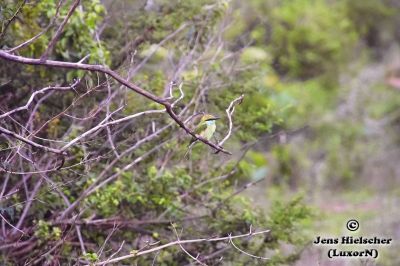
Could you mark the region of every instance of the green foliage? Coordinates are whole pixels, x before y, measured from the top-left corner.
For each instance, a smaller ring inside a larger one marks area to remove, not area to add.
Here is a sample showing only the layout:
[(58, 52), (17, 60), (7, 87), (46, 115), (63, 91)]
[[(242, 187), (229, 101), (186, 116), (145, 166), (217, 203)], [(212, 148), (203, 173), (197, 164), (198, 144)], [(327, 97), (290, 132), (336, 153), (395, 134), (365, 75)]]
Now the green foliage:
[[(67, 61), (79, 61), (90, 53), (89, 62), (94, 63), (108, 63), (109, 59), (109, 52), (105, 49), (101, 43), (94, 38), (96, 27), (103, 18), (105, 11), (99, 0), (95, 1), (82, 1), (82, 8), (77, 8), (69, 20), (55, 48), (55, 58)], [(56, 13), (57, 1), (46, 0), (26, 5), (22, 8), (23, 20), (17, 20), (12, 26), (9, 33), (12, 37), (7, 38), (8, 42), (2, 45), (11, 47), (15, 46), (40, 33), (52, 20)], [(22, 50), (22, 54), (29, 57), (39, 57), (44, 51), (54, 34), (54, 30), (49, 30), (35, 41), (33, 44)], [(65, 2), (60, 9), (59, 18), (55, 21), (57, 26), (61, 23), (62, 19), (66, 16), (73, 1), (71, 0)]]
[[(285, 242), (292, 244), (304, 243), (306, 239), (304, 239), (304, 235), (295, 233), (299, 227), (303, 227), (302, 222), (306, 222), (306, 220), (312, 218), (312, 212), (310, 208), (306, 206), (302, 203), (303, 197), (300, 195), (293, 198), (287, 202), (275, 201), (271, 204), (271, 211), (267, 220), (271, 232), (270, 236), (271, 240), (278, 239)], [(276, 247), (277, 242), (272, 241), (272, 247)]]
[(272, 31), (270, 48), (277, 62), (279, 70), (287, 72), (294, 77), (306, 78), (316, 76), (328, 71), (333, 71), (332, 65), (336, 67), (347, 53), (345, 53), (353, 48), (357, 35), (350, 20), (345, 15), (342, 5), (323, 0), (297, 0), (293, 1), (282, 1), (280, 5), (271, 11), (272, 19), (271, 23)]
[(83, 257), (85, 259), (91, 262), (95, 262), (99, 259), (97, 253), (87, 252), (89, 253), (85, 253)]
[(395, 31), (393, 25), (392, 20), (394, 15), (399, 11), (399, 7), (387, 0), (377, 1), (373, 0), (359, 1), (345, 0), (346, 10), (346, 15), (352, 22), (357, 32), (371, 45), (376, 45), (382, 40), (382, 36), (381, 32), (384, 32), (388, 30), (391, 32)]
[(43, 220), (39, 220), (37, 223), (36, 227), (35, 236), (39, 238), (42, 242), (44, 242), (48, 240), (58, 240), (61, 238), (62, 232), (60, 228), (58, 227), (53, 226), (53, 228), (50, 224)]
[[(105, 30), (104, 35), (108, 42), (109, 51), (115, 51), (112, 57), (114, 66), (119, 66), (120, 64), (130, 52), (123, 45), (123, 41), (128, 37), (137, 36), (133, 44), (141, 49), (139, 55), (143, 57), (157, 44), (164, 38), (184, 24), (191, 25), (185, 30), (185, 34), (177, 45), (178, 49), (171, 47), (161, 47), (156, 54), (157, 59), (152, 59), (146, 67), (150, 67), (153, 63), (160, 64), (159, 60), (165, 57), (167, 50), (173, 49), (174, 53), (181, 54), (187, 50), (193, 42), (200, 30), (202, 31), (200, 38), (201, 44), (205, 41), (204, 37), (208, 35), (204, 31), (212, 30), (213, 26), (222, 15), (226, 8), (225, 1), (204, 0), (196, 1), (166, 1), (162, 0), (155, 3), (148, 12), (144, 12), (140, 5), (133, 5), (128, 9), (124, 8), (124, 1), (115, 1), (112, 12), (117, 12), (119, 16), (115, 18), (115, 24)], [(207, 22), (207, 26), (203, 27), (205, 22)]]
[(258, 47), (249, 47), (244, 49), (241, 55), (241, 59), (243, 62), (248, 64), (253, 63), (262, 62), (266, 62), (270, 61), (267, 52), (262, 49)]
[[(72, 61), (80, 60), (89, 54), (90, 56), (88, 62), (91, 63), (109, 64), (109, 52), (100, 41), (96, 41), (95, 35), (97, 26), (102, 20), (105, 13), (105, 9), (99, 0), (95, 1), (84, 1), (83, 9), (77, 9), (71, 17), (66, 27), (60, 40), (57, 44), (56, 49), (57, 57), (61, 57), (63, 60)], [(67, 11), (66, 9), (63, 9), (60, 15), (65, 16)], [(47, 15), (49, 19), (54, 15), (48, 12)], [(38, 7), (44, 10), (43, 7)]]
[(140, 177), (134, 177), (133, 173), (129, 172), (122, 173), (122, 178), (98, 191), (87, 199), (88, 204), (96, 209), (98, 213), (105, 216), (109, 216), (118, 212), (119, 207), (125, 208), (125, 215), (139, 216), (144, 214), (137, 211), (144, 207), (143, 212), (153, 211), (155, 210), (160, 211), (171, 210), (174, 214), (180, 203), (178, 196), (182, 192), (188, 189), (192, 183), (192, 178), (177, 168), (175, 172), (167, 171), (159, 174), (155, 166), (149, 166), (146, 173), (142, 173)]
[(237, 166), (238, 171), (235, 175), (238, 179), (251, 180), (255, 181), (259, 180), (264, 177), (265, 177), (268, 172), (269, 168), (269, 164), (268, 161), (263, 153), (253, 151), (249, 151), (243, 160), (239, 162), (238, 167)]
[(214, 92), (210, 97), (218, 108), (221, 109), (226, 108), (234, 98), (243, 93), (245, 97), (242, 104), (237, 107), (237, 111), (235, 114), (235, 123), (240, 125), (235, 135), (242, 141), (254, 140), (256, 138), (271, 132), (273, 126), (282, 124), (283, 120), (284, 111), (287, 107), (288, 102), (279, 102), (279, 99), (274, 98), (275, 92), (266, 84), (260, 83), (260, 80), (270, 73), (273, 73), (272, 69), (267, 71), (261, 73), (251, 71), (236, 76), (238, 82), (224, 90)]

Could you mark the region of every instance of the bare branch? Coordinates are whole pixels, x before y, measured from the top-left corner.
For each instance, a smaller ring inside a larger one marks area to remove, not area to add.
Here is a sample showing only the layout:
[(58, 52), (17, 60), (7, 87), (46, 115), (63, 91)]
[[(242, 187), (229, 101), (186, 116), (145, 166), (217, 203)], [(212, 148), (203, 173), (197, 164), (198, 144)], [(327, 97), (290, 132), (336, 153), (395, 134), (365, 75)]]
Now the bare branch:
[(8, 221), (1, 213), (0, 211), (0, 219), (1, 217), (3, 221), (4, 221), (11, 227), (15, 230), (23, 234), (24, 236), (26, 233), (14, 226), (9, 222)]
[(125, 240), (123, 241), (122, 242), (120, 246), (117, 251), (112, 254), (108, 259), (105, 264), (108, 264), (108, 260), (110, 260), (120, 252), (123, 247), (124, 243), (125, 245)]
[(21, 231), (19, 230), (18, 230), (22, 225), (25, 218), (28, 214), (28, 212), (32, 204), (33, 200), (37, 193), (42, 183), (42, 178), (38, 180), (32, 192), (31, 192), (24, 209), (17, 224), (12, 232), (12, 234), (14, 234), (18, 231)]
[(269, 260), (269, 258), (258, 256), (253, 255), (241, 249), (235, 245), (231, 237), (229, 240), (230, 244), (232, 244), (232, 246), (240, 252), (248, 256), (253, 258), (265, 260)]
[(80, 0), (75, 0), (63, 21), (60, 25), (45, 51), (42, 55), (40, 59), (42, 61), (48, 60), (47, 59), (49, 55), (52, 51), (60, 36), (63, 30), (69, 19), (79, 4), (80, 2)]
[(233, 124), (232, 120), (232, 116), (235, 110), (235, 106), (242, 103), (244, 97), (243, 93), (242, 95), (231, 102), (229, 106), (226, 110), (226, 112), (229, 122), (229, 127), (228, 132), (224, 139), (219, 142), (218, 145), (221, 146), (223, 145), (225, 141), (229, 138), (232, 132)]
[(201, 262), (198, 258), (200, 254), (199, 254), (195, 257), (186, 250), (180, 242), (181, 241), (178, 233), (174, 224), (172, 222), (171, 226), (172, 224), (173, 229), (179, 243), (179, 245), (182, 251), (183, 251), (191, 258), (196, 262), (203, 266), (208, 266), (205, 263)]
[(232, 241), (232, 239), (244, 238), (246, 237), (269, 233), (271, 231), (269, 230), (262, 230), (264, 231), (254, 232), (250, 232), (246, 234), (244, 234), (233, 236), (230, 233), (227, 237), (205, 238), (186, 240), (179, 240), (171, 242), (168, 243), (157, 247), (131, 254), (115, 258), (115, 259), (108, 260), (95, 263), (94, 265), (104, 265), (107, 263), (113, 263), (127, 259), (136, 257), (140, 256), (160, 250), (173, 246), (178, 245), (194, 243), (209, 242), (217, 242), (224, 241), (229, 240), (227, 241)]
[(36, 95), (45, 93), (45, 92), (53, 90), (70, 90), (74, 88), (80, 81), (81, 80), (77, 80), (71, 85), (67, 87), (54, 86), (50, 86), (42, 89), (38, 91), (33, 92), (26, 104), (15, 109), (9, 111), (1, 115), (0, 114), (0, 119), (2, 119), (12, 114), (23, 110), (27, 110), (30, 105), (34, 99)]

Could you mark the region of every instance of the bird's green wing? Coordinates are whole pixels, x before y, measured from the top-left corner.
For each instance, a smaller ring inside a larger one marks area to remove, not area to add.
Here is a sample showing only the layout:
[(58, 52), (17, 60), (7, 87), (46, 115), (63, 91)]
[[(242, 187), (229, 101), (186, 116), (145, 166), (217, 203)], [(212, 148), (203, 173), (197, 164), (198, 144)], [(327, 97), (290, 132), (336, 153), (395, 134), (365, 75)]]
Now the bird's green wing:
[(199, 135), (207, 129), (207, 124), (205, 123), (201, 123), (195, 128), (194, 133), (195, 133)]
[[(198, 135), (199, 135), (203, 136), (202, 135), (207, 128), (207, 124), (205, 123), (200, 123), (194, 130), (193, 132)], [(192, 138), (189, 145), (196, 141), (198, 140), (194, 138)]]

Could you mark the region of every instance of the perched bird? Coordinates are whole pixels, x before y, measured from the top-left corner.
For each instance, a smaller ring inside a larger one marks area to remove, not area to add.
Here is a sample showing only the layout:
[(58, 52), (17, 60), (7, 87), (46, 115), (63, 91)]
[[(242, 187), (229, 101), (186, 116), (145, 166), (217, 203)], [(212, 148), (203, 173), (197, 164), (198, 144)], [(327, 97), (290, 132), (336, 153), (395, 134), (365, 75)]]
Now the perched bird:
[[(210, 114), (204, 114), (201, 118), (199, 123), (194, 130), (194, 134), (195, 133), (200, 136), (207, 140), (210, 140), (213, 136), (215, 132), (216, 128), (216, 121), (220, 118)], [(193, 146), (198, 140), (199, 139), (193, 138), (189, 144), (188, 149), (185, 155), (186, 156)]]

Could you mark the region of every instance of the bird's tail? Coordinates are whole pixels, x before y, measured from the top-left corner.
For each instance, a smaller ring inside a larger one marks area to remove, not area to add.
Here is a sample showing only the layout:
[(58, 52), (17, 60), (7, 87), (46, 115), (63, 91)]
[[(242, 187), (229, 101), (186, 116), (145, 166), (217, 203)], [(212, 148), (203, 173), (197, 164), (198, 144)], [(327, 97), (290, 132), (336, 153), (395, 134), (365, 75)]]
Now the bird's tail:
[(185, 153), (183, 158), (189, 159), (188, 154), (189, 156), (189, 151), (190, 153), (194, 145), (197, 141), (196, 139), (195, 141), (193, 141), (189, 144), (186, 152)]

